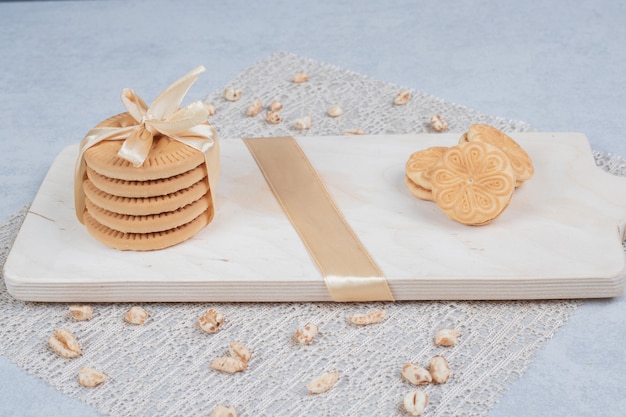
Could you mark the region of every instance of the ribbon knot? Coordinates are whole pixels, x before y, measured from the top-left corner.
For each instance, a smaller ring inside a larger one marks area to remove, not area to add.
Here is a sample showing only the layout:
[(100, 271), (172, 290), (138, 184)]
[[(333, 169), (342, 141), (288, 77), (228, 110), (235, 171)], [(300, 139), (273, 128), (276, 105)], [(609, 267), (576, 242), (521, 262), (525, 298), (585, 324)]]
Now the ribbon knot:
[(191, 86), (206, 69), (202, 66), (198, 66), (168, 87), (148, 106), (132, 89), (126, 88), (122, 91), (121, 100), (135, 124), (124, 123), (116, 126), (102, 124), (90, 130), (81, 142), (75, 176), (75, 203), (77, 215), (81, 221), (84, 208), (84, 195), (78, 184), (82, 184), (82, 179), (85, 171), (84, 152), (91, 147), (104, 140), (124, 140), (117, 156), (130, 162), (136, 167), (142, 166), (150, 151), (155, 136), (162, 135), (178, 141), (204, 153), (210, 187), (213, 191), (219, 174), (219, 149), (216, 132), (207, 121), (208, 113), (202, 102), (198, 100), (182, 108), (178, 107)]
[(141, 124), (145, 126), (149, 121), (157, 119), (154, 116), (150, 114), (147, 114), (142, 117)]

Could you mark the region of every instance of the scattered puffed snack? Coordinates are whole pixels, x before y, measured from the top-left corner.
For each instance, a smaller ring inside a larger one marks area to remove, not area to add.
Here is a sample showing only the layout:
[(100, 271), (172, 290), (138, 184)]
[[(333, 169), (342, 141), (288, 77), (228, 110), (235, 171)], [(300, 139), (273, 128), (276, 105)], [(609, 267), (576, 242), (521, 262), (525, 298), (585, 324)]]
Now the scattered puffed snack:
[(311, 116), (305, 116), (298, 119), (294, 122), (294, 126), (299, 130), (306, 130), (311, 128), (312, 124), (312, 120)]
[(209, 333), (214, 333), (219, 330), (224, 322), (225, 318), (223, 314), (219, 310), (211, 308), (206, 311), (204, 315), (199, 318), (197, 324), (204, 332)]
[(267, 111), (265, 117), (267, 122), (271, 124), (276, 124), (281, 123), (282, 119), (281, 115), (277, 112), (271, 111)]
[(101, 373), (95, 369), (90, 367), (82, 367), (79, 371), (78, 379), (80, 384), (85, 387), (94, 387), (99, 385), (105, 382), (108, 378), (106, 375)]
[(405, 394), (403, 401), (403, 405), (407, 413), (413, 416), (418, 416), (422, 415), (428, 402), (428, 397), (423, 391), (419, 390), (414, 390), (416, 391), (411, 391)]
[(363, 130), (359, 129), (352, 129), (344, 132), (345, 135), (364, 135), (365, 133)]
[(90, 306), (86, 305), (76, 305), (68, 307), (69, 312), (73, 319), (79, 321), (84, 321), (89, 320), (92, 316), (93, 310)]
[(273, 100), (268, 107), (269, 110), (275, 112), (281, 110), (283, 107), (282, 103), (281, 103), (277, 100)]
[(226, 100), (233, 102), (237, 101), (241, 98), (242, 94), (242, 90), (238, 89), (229, 88), (225, 89), (223, 95)]
[(442, 132), (448, 129), (448, 125), (444, 118), (440, 115), (433, 115), (431, 118), (431, 125), (432, 129), (438, 132)]
[(210, 367), (216, 370), (230, 374), (233, 374), (245, 370), (247, 367), (247, 363), (236, 357), (232, 356), (225, 356), (213, 359), (210, 363)]
[(124, 315), (124, 319), (127, 323), (135, 325), (143, 325), (148, 317), (148, 312), (140, 306), (134, 306), (128, 310)]
[(246, 347), (237, 340), (230, 342), (229, 349), (230, 356), (219, 357), (214, 359), (210, 362), (210, 367), (216, 370), (231, 374), (245, 370), (252, 355), (251, 350)]
[(293, 336), (293, 340), (302, 345), (310, 344), (317, 335), (319, 330), (317, 325), (312, 323), (308, 323), (302, 328), (296, 330)]
[(458, 343), (459, 331), (455, 329), (451, 328), (444, 328), (437, 331), (435, 335), (435, 344), (438, 346), (443, 346), (447, 347), (456, 345)]
[(344, 113), (339, 105), (333, 105), (329, 107), (327, 111), (328, 116), (333, 117), (333, 118), (341, 116)]
[(447, 360), (441, 355), (437, 355), (431, 359), (429, 367), (430, 372), (432, 379), (433, 383), (440, 384), (445, 383), (449, 379), (450, 373), (449, 365)]
[(386, 312), (385, 310), (372, 310), (367, 313), (363, 314), (353, 314), (348, 317), (349, 321), (357, 325), (368, 325), (375, 324), (381, 322), (385, 318)]
[(229, 346), (229, 351), (232, 356), (246, 363), (251, 359), (252, 353), (250, 349), (246, 347), (238, 341), (234, 340), (236, 341), (231, 342)]
[(424, 368), (414, 364), (410, 363), (406, 363), (403, 367), (401, 373), (402, 377), (409, 382), (414, 385), (424, 385), (428, 384), (433, 381), (430, 372)]
[(293, 80), (294, 83), (303, 83), (308, 81), (309, 80), (308, 75), (304, 72), (299, 72), (294, 75)]
[(330, 389), (335, 385), (339, 378), (339, 374), (338, 370), (333, 372), (328, 372), (311, 381), (307, 386), (309, 393), (314, 394), (318, 394), (326, 392)]
[(207, 112), (208, 116), (211, 116), (216, 114), (216, 109), (213, 103), (204, 103), (204, 106)]
[(232, 406), (217, 405), (213, 411), (212, 416), (213, 417), (237, 417), (236, 409)]
[(407, 103), (410, 99), (411, 95), (409, 91), (405, 90), (401, 90), (396, 96), (393, 102), (395, 106), (396, 105), (403, 105)]
[(65, 328), (55, 329), (54, 334), (49, 337), (48, 342), (53, 351), (65, 358), (74, 358), (80, 355), (82, 352), (81, 348), (76, 339), (70, 330)]
[(251, 103), (247, 109), (246, 113), (248, 117), (252, 117), (256, 116), (261, 113), (262, 109), (262, 101), (258, 98)]

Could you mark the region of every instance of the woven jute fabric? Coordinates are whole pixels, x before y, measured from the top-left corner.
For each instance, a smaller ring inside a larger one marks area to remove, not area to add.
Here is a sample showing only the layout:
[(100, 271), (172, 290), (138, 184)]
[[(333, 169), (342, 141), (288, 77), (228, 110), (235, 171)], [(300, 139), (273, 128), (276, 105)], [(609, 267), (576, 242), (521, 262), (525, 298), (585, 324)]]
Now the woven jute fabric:
[[(12, 298), (0, 281), (0, 353), (65, 394), (91, 404), (102, 413), (111, 416), (209, 416), (216, 404), (234, 405), (241, 416), (404, 416), (401, 404), (404, 393), (415, 388), (399, 377), (402, 366), (409, 361), (426, 367), (431, 357), (440, 354), (448, 359), (452, 374), (447, 384), (422, 386), (429, 397), (427, 416), (484, 416), (526, 368), (537, 348), (554, 335), (581, 301), (509, 301), (477, 302), (465, 301), (370, 303), (143, 303), (150, 316), (143, 326), (127, 325), (122, 318), (130, 303), (93, 304), (94, 316), (90, 321), (74, 322), (68, 312), (68, 304), (20, 302)], [(533, 130), (526, 123), (489, 116), (417, 91), (411, 91), (412, 99), (404, 106), (393, 106), (393, 99), (401, 87), (287, 53), (275, 53), (244, 71), (226, 86), (244, 90), (239, 102), (225, 101), (220, 90), (203, 98), (217, 107), (217, 113), (210, 118), (223, 140), (248, 136), (306, 135), (338, 135), (355, 128), (370, 134), (393, 134), (429, 132), (431, 115), (440, 114), (448, 121), (450, 131), (463, 132), (471, 123), (487, 123), (509, 133)], [(254, 352), (247, 371), (231, 375), (211, 370), (210, 360), (227, 354), (230, 341), (238, 340)], [(47, 338), (60, 326), (72, 330), (84, 350), (81, 357), (63, 360), (48, 347)], [(245, 109), (257, 96), (266, 104), (275, 99), (283, 102), (282, 122), (276, 125), (268, 124), (262, 115), (246, 118)], [(4, 262), (28, 208), (24, 208), (0, 226), (0, 265)], [(196, 321), (209, 308), (217, 308), (227, 317), (223, 328), (212, 336), (199, 330)], [(309, 395), (305, 385), (325, 371), (340, 371), (340, 379), (333, 389), (321, 395)], [(386, 309), (386, 320), (374, 326), (357, 327), (345, 320), (348, 315), (377, 308)], [(90, 390), (79, 385), (77, 375), (82, 366), (92, 366), (110, 376), (106, 383)], [(290, 341), (294, 331), (309, 322), (319, 325), (320, 333), (311, 345), (301, 346)], [(622, 158), (595, 152), (597, 165), (616, 175), (626, 175), (626, 163)], [(460, 330), (460, 341), (455, 347), (436, 347), (433, 341), (434, 332), (446, 326)], [(312, 116), (312, 129), (302, 132), (295, 130), (292, 122), (305, 115)], [(345, 112), (340, 118), (326, 117), (326, 109), (335, 103)], [(297, 85), (290, 80), (299, 70), (309, 74), (309, 82)], [(107, 268), (104, 263), (93, 268)]]

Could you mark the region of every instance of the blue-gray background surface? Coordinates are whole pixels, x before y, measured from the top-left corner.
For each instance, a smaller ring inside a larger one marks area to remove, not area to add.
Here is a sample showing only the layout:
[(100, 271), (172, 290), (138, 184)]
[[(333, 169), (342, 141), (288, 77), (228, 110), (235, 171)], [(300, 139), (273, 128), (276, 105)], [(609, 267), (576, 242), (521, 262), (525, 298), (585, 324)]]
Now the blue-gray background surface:
[[(55, 155), (67, 145), (79, 141), (84, 133), (105, 116), (120, 111), (119, 91), (130, 86), (149, 101), (171, 82), (200, 63), (210, 69), (194, 86), (187, 97), (202, 98), (206, 93), (216, 91), (244, 69), (276, 51), (286, 51), (368, 75), (373, 78), (428, 93), (488, 114), (525, 121), (541, 131), (578, 131), (586, 134), (595, 150), (626, 156), (626, 76), (626, 2), (605, 0), (597, 1), (397, 1), (178, 1), (92, 1), (0, 2), (0, 222), (32, 200)], [(539, 350), (527, 372), (512, 386), (490, 416), (624, 416), (626, 408), (626, 355), (623, 343), (626, 338), (626, 303), (622, 297), (612, 300), (589, 301), (579, 308), (555, 337)], [(0, 356), (0, 416), (97, 416), (95, 409), (66, 397)]]

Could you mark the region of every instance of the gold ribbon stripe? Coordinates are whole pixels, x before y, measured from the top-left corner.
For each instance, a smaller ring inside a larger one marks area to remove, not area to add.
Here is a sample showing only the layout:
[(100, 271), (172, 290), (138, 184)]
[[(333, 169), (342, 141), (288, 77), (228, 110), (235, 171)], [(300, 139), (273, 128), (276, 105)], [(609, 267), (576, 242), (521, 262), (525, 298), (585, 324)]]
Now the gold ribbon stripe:
[(386, 280), (378, 267), (369, 255), (338, 209), (312, 165), (293, 137), (272, 137), (270, 138), (248, 138), (242, 139), (250, 151), (276, 198), (306, 247), (324, 277), (327, 288), (334, 301), (392, 301), (393, 297)]

